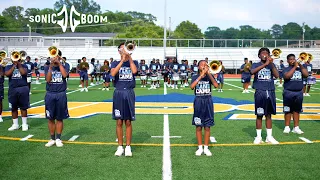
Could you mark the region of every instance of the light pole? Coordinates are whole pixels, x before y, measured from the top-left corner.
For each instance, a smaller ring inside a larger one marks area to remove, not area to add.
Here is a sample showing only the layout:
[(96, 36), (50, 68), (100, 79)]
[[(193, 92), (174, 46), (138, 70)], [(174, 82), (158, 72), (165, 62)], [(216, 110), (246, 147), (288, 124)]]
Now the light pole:
[(28, 23), (27, 26), (28, 28), (29, 26), (29, 42), (31, 38), (31, 27)]
[(303, 40), (303, 48), (305, 44), (304, 40), (305, 42), (305, 36), (304, 38), (305, 34), (305, 22), (303, 22), (302, 26), (303, 34), (303, 38), (302, 36)]
[(167, 42), (166, 38), (167, 34), (166, 36), (167, 31), (166, 33), (167, 23), (166, 21), (167, 17), (167, 0), (163, 0), (165, 1), (164, 4), (164, 37), (163, 41), (164, 55), (164, 61), (166, 57), (166, 40)]

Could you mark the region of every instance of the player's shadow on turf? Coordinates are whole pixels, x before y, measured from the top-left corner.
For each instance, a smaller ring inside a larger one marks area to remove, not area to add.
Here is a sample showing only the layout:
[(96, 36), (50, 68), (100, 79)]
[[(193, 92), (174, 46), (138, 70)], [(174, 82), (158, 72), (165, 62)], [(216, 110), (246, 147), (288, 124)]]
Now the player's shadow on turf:
[[(273, 125), (280, 129), (284, 129), (284, 120), (279, 120), (281, 121), (278, 120), (276, 120), (272, 122)], [(293, 123), (293, 122), (292, 121), (292, 123)]]
[(250, 136), (254, 138), (255, 136), (256, 138), (256, 127), (254, 126), (249, 126), (247, 127), (242, 129), (243, 132), (245, 132)]
[(86, 127), (82, 127), (82, 128), (75, 130), (70, 131), (63, 135), (64, 137), (64, 138), (68, 139), (75, 135), (81, 135), (90, 134), (92, 133), (92, 129), (91, 131), (90, 129)]
[[(29, 117), (28, 118), (33, 120), (29, 120), (28, 125), (29, 123), (30, 127), (41, 127), (44, 125), (42, 124), (46, 124), (49, 123), (45, 120), (41, 119), (33, 119), (31, 118), (33, 117)], [(47, 129), (47, 126), (46, 127)]]
[(146, 132), (138, 132), (134, 134), (133, 135), (133, 141), (136, 143), (143, 143), (147, 141), (147, 140), (151, 138), (150, 134), (149, 134)]

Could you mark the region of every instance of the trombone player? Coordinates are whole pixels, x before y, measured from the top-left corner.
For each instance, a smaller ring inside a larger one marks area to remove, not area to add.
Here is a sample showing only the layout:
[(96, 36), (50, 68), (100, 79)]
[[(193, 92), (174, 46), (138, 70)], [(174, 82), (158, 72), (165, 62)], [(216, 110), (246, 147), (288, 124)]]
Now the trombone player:
[(31, 91), (32, 73), (32, 72), (34, 69), (34, 65), (31, 61), (30, 63), (30, 56), (27, 56), (26, 58), (26, 62), (24, 63), (27, 67), (27, 81), (29, 89), (29, 93), (30, 95), (32, 94)]
[[(303, 91), (304, 92), (303, 96), (310, 96), (309, 92), (311, 87), (311, 85), (315, 83), (315, 81), (311, 79), (313, 79), (315, 78), (311, 75), (313, 75), (313, 70), (312, 72), (313, 64), (312, 66), (311, 62), (313, 58), (311, 54), (307, 54), (306, 57), (307, 58), (303, 61), (306, 63), (303, 64), (304, 68), (306, 68), (308, 72), (308, 75), (310, 75), (306, 78), (304, 78), (303, 83), (304, 84)], [(301, 60), (301, 55), (305, 52), (301, 53), (300, 54), (300, 58)]]
[(21, 55), (18, 51), (13, 51), (11, 54), (11, 59), (13, 63), (14, 64), (7, 65), (5, 68), (5, 74), (9, 79), (9, 87), (8, 94), (9, 106), (11, 109), (13, 122), (12, 126), (7, 130), (9, 131), (18, 130), (20, 127), (18, 121), (18, 108), (20, 108), (22, 119), (22, 131), (27, 131), (29, 127), (28, 128), (27, 119), (27, 110), (30, 106), (29, 101), (29, 90), (27, 80), (27, 67), (25, 64), (21, 64)]

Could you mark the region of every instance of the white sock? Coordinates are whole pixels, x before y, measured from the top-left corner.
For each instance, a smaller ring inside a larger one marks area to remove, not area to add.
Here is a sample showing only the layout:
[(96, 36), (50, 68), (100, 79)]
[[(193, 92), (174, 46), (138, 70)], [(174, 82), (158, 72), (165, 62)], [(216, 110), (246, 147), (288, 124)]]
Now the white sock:
[(198, 147), (199, 149), (203, 149), (202, 145), (199, 145)]
[(14, 119), (13, 120), (13, 124), (18, 126), (19, 125), (18, 120), (18, 118)]
[(257, 137), (260, 138), (261, 138), (262, 129), (256, 129)]
[(207, 150), (208, 148), (208, 146), (204, 145), (204, 150)]
[(22, 124), (25, 125), (27, 124), (27, 117), (22, 117)]
[(299, 129), (299, 126), (297, 126), (293, 128), (298, 129)]
[(0, 115), (0, 119), (2, 119), (2, 115)]
[(272, 135), (272, 129), (266, 129), (267, 133), (267, 137), (271, 137)]

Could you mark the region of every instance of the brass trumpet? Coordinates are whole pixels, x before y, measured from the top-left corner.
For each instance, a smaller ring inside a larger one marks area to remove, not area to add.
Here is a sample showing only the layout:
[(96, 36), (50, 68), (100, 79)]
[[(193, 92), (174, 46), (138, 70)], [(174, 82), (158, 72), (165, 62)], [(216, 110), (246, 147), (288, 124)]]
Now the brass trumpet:
[(48, 54), (49, 57), (53, 58), (57, 56), (61, 56), (60, 57), (62, 56), (62, 52), (55, 46), (50, 46), (48, 49), (49, 53)]
[(6, 66), (8, 62), (7, 58), (7, 54), (6, 51), (2, 51), (4, 50), (0, 51), (0, 65), (4, 67)]
[(280, 54), (282, 53), (281, 49), (277, 48), (276, 47), (273, 51), (272, 49), (272, 56), (270, 56), (274, 59), (279, 59), (280, 58)]
[(11, 54), (11, 60), (14, 61), (19, 61), (21, 59), (21, 55), (20, 52), (16, 51), (12, 51)]
[(220, 72), (222, 70), (222, 66), (220, 62), (216, 60), (211, 61), (208, 65), (209, 67), (209, 72), (212, 74), (216, 74)]
[[(299, 55), (298, 61), (297, 61), (299, 64), (303, 62), (306, 63), (309, 59), (310, 58), (308, 53), (305, 52), (301, 52)], [(310, 53), (311, 57), (312, 59), (312, 56)]]
[(124, 50), (131, 55), (136, 48), (136, 45), (134, 41), (129, 41), (125, 42), (124, 46)]

